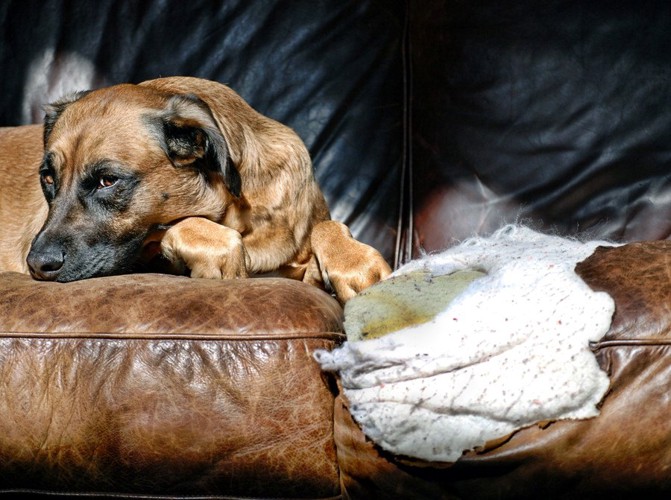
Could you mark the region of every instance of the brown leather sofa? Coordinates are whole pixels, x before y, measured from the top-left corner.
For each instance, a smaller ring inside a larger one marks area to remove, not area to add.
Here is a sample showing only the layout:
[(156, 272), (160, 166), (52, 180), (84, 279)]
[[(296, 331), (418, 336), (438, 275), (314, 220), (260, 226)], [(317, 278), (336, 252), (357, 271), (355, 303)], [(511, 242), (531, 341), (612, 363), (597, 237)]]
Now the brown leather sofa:
[(668, 304), (671, 298), (668, 270), (669, 242), (650, 242), (599, 250), (577, 270), (593, 288), (609, 292), (616, 301), (616, 313), (610, 333), (592, 347), (602, 368), (607, 371), (612, 382), (598, 418), (572, 422), (556, 422), (522, 430), (506, 440), (467, 454), (455, 464), (420, 463), (382, 453), (353, 423), (333, 377), (322, 373), (310, 354), (316, 349), (331, 348), (343, 340), (341, 307), (327, 294), (296, 281), (268, 279), (220, 282), (159, 275), (135, 275), (95, 279), (68, 284), (36, 283), (26, 276), (6, 273), (0, 281), (0, 391), (2, 395), (0, 427), (0, 493), (25, 496), (39, 493), (150, 498), (442, 498), (622, 498), (660, 495), (669, 489), (668, 470), (671, 459), (668, 383), (671, 366)]
[(612, 329), (592, 348), (612, 382), (597, 419), (544, 423), (467, 454), (454, 464), (422, 463), (380, 452), (351, 420), (336, 377), (321, 372), (311, 356), (315, 349), (330, 349), (344, 340), (342, 309), (330, 295), (298, 282), (267, 278), (219, 282), (153, 274), (101, 278), (67, 284), (37, 282), (19, 274), (0, 274), (0, 493), (10, 498), (46, 495), (145, 498), (636, 498), (668, 494), (671, 457), (668, 381), (671, 375), (668, 242), (663, 241), (671, 231), (668, 167), (671, 133), (669, 53), (671, 15), (664, 2), (597, 4), (576, 1), (514, 2), (445, 0), (225, 2), (8, 2), (0, 11), (6, 39), (0, 49), (0, 120), (5, 126), (40, 121), (39, 104), (76, 85), (96, 86), (181, 73), (227, 82), (259, 110), (292, 126), (306, 140), (334, 217), (349, 224), (358, 238), (378, 247), (393, 265), (516, 220), (557, 233), (630, 241), (651, 240), (598, 251), (576, 269), (593, 288), (609, 292), (617, 303)]

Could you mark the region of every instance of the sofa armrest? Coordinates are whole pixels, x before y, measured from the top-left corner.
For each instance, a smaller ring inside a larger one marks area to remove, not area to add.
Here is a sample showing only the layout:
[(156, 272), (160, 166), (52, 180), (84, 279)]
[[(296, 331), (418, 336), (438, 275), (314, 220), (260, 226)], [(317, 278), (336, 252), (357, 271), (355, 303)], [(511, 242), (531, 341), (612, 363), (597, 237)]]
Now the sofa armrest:
[(299, 282), (281, 279), (214, 281), (157, 275), (134, 275), (94, 279), (66, 284), (35, 282), (26, 276), (6, 272), (0, 276), (0, 491), (38, 490), (71, 494), (78, 493), (236, 495), (272, 497), (334, 497), (340, 490), (333, 438), (333, 381), (321, 373), (311, 354), (316, 349), (331, 348), (342, 339), (342, 310), (336, 301), (322, 291)]

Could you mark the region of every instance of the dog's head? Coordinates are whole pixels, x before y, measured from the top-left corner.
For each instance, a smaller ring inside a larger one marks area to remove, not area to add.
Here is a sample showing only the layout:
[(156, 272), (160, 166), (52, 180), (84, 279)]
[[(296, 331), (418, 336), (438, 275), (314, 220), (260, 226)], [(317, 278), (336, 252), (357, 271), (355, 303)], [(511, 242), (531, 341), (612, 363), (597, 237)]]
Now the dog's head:
[(27, 261), (34, 278), (64, 282), (131, 271), (148, 245), (171, 223), (185, 217), (200, 216), (219, 221), (232, 201), (241, 195), (241, 179), (229, 156), (227, 142), (209, 107), (196, 96), (167, 93), (138, 85), (120, 85), (99, 90), (80, 93), (48, 106), (44, 126), (45, 156), (39, 172), (43, 192), (49, 206), (48, 218), (33, 242)]

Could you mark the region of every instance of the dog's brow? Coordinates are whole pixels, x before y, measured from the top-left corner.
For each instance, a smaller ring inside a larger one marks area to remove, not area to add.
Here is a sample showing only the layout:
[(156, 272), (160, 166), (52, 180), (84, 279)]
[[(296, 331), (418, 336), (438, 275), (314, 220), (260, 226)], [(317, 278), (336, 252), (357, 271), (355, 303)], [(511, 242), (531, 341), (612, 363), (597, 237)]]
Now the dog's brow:
[(44, 156), (43, 161), (41, 165), (41, 170), (45, 169), (49, 169), (53, 170), (54, 168), (54, 154), (50, 152), (47, 152)]
[(109, 168), (110, 168), (116, 165), (116, 162), (108, 159), (103, 159), (91, 163), (86, 165), (83, 170), (86, 172), (95, 172)]
[(80, 182), (88, 182), (99, 177), (97, 176), (121, 172), (125, 172), (125, 170), (118, 162), (108, 159), (103, 159), (83, 165), (80, 171)]
[(39, 167), (40, 174), (44, 174), (47, 173), (57, 178), (57, 171), (55, 159), (55, 155), (51, 152), (47, 152), (44, 156), (42, 161)]

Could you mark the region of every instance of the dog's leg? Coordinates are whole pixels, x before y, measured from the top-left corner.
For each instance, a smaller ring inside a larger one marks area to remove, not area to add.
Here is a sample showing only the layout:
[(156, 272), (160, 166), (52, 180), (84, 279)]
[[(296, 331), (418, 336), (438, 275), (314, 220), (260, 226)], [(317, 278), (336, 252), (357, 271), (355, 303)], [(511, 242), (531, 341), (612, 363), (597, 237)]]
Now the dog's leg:
[[(313, 229), (311, 235), (311, 246), (317, 261), (322, 280), (334, 290), (339, 301), (343, 303), (369, 286), (385, 278), (391, 273), (391, 269), (380, 253), (373, 248), (354, 239), (349, 230), (344, 224), (330, 220), (317, 224)], [(314, 280), (314, 274), (309, 268), (306, 274), (306, 280)]]
[(222, 279), (237, 278), (244, 278), (248, 277), (247, 266), (247, 255), (240, 233), (235, 230), (200, 217), (190, 217), (182, 220), (169, 228), (166, 232), (161, 242), (161, 253), (174, 265), (180, 267), (186, 266), (191, 272), (191, 277)]

